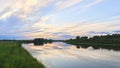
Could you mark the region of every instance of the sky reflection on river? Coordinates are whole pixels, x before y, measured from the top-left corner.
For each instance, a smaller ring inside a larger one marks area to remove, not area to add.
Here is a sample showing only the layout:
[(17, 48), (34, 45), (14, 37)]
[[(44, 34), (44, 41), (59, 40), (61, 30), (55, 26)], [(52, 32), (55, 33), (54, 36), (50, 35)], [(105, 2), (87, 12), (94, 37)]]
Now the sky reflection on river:
[(85, 49), (86, 48), (81, 48), (77, 49), (76, 46), (70, 45), (71, 44), (67, 44), (60, 42), (54, 42), (56, 43), (48, 44), (44, 44), (44, 46), (34, 46), (34, 44), (33, 43), (27, 44), (22, 44), (23, 47), (35, 58), (39, 61), (43, 63), (47, 68), (120, 68), (120, 52), (117, 52), (112, 50), (98, 49), (96, 50), (91, 47), (89, 47)]

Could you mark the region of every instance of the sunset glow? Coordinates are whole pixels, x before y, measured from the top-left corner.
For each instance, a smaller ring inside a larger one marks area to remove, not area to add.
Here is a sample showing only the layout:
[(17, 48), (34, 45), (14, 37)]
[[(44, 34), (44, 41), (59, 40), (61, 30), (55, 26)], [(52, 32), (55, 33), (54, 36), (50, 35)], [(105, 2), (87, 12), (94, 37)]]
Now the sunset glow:
[(44, 37), (42, 38), (61, 39), (66, 39), (73, 38), (76, 36), (88, 36), (90, 37), (96, 35), (101, 35), (112, 34), (116, 33), (119, 34), (120, 32), (120, 6), (120, 0), (0, 0), (0, 7), (1, 5), (0, 14), (0, 39), (28, 39), (39, 38)]

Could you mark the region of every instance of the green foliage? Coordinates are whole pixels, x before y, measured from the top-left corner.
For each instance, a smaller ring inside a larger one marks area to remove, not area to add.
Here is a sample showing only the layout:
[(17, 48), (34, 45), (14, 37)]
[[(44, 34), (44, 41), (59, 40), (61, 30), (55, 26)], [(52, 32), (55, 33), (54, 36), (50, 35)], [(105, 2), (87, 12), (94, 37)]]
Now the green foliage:
[(35, 59), (25, 50), (21, 47), (21, 45), (19, 41), (0, 41), (0, 68), (46, 68)]
[[(109, 47), (109, 49), (114, 49), (114, 48), (118, 50), (120, 50), (120, 34), (114, 34), (110, 35), (98, 36), (91, 37), (93, 38), (89, 38), (86, 36), (82, 37), (77, 36), (76, 39), (70, 39), (63, 42), (65, 42), (71, 44), (73, 44), (79, 46), (92, 46), (96, 48), (98, 47), (107, 48)], [(79, 37), (79, 39), (77, 38)]]
[(52, 43), (54, 41), (52, 39), (48, 39), (40, 38), (35, 38), (33, 42), (35, 46), (36, 45), (44, 45), (42, 44)]

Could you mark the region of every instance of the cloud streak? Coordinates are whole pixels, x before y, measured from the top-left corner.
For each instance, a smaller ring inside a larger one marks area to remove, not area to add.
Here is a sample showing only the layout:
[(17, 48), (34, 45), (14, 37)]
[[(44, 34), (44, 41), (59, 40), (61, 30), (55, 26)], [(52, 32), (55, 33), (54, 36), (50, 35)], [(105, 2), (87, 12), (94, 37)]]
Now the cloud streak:
[(60, 9), (61, 10), (67, 8), (68, 8), (77, 4), (83, 1), (84, 0), (60, 0), (58, 1), (57, 1), (55, 5), (56, 9)]
[[(115, 33), (120, 27), (120, 26), (119, 20), (120, 16), (117, 11), (117, 15), (113, 14), (106, 10), (107, 12), (103, 14), (104, 13), (98, 14), (94, 14), (99, 11), (91, 7), (99, 5), (102, 5), (100, 4), (105, 2), (102, 0), (93, 0), (88, 2), (87, 0), (16, 0), (18, 1), (14, 0), (11, 3), (11, 0), (2, 0), (0, 3), (3, 8), (0, 9), (0, 33), (1, 37), (3, 35), (14, 37), (12, 36), (19, 37), (17, 36), (31, 38), (41, 37), (45, 38), (62, 39), (73, 38), (73, 37), (78, 35), (83, 36), (88, 35), (86, 36), (91, 36), (95, 34), (104, 34)], [(91, 8), (95, 11), (86, 10), (82, 13), (80, 14), (81, 11), (85, 9), (88, 9)], [(98, 17), (97, 20), (89, 21), (89, 19), (94, 18), (95, 18), (96, 15)], [(100, 15), (106, 15), (105, 17), (101, 17), (105, 19), (102, 19), (101, 21)], [(77, 10), (77, 12), (75, 8), (79, 8), (82, 10)], [(84, 22), (80, 20), (82, 20), (87, 20)], [(107, 16), (106, 13), (109, 13)], [(107, 18), (110, 17), (111, 14), (111, 18)], [(56, 18), (58, 17), (59, 19)], [(119, 33), (118, 31), (117, 33)], [(93, 15), (90, 15), (91, 14)]]
[(93, 6), (102, 2), (104, 0), (94, 0), (94, 1), (84, 6), (84, 8), (88, 8)]
[(5, 4), (1, 6), (6, 7), (2, 10), (1, 10), (0, 14), (2, 14), (4, 11), (4, 14), (2, 15), (0, 15), (0, 19), (5, 19), (13, 15), (14, 15), (20, 18), (20, 19), (24, 19), (28, 17), (29, 16), (31, 16), (29, 15), (36, 11), (38, 10), (36, 9), (41, 9), (43, 7), (47, 6), (50, 1), (51, 0), (43, 0), (45, 1), (41, 0), (16, 0), (18, 1), (14, 0), (12, 2), (8, 2), (4, 1), (6, 2), (6, 6)]

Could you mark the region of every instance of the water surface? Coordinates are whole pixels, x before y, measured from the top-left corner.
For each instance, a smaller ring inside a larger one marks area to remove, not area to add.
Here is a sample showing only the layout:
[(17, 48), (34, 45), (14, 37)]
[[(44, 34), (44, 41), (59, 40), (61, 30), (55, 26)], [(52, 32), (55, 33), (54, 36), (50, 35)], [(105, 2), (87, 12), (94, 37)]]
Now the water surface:
[(104, 49), (95, 49), (91, 46), (87, 48), (77, 47), (74, 45), (72, 45), (60, 42), (55, 42), (51, 44), (45, 44), (42, 46), (36, 46), (32, 43), (28, 44), (22, 44), (23, 47), (35, 58), (40, 62), (41, 62), (48, 68), (120, 68), (120, 51), (116, 51)]

